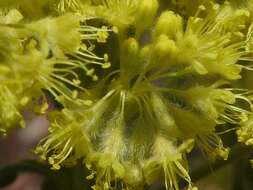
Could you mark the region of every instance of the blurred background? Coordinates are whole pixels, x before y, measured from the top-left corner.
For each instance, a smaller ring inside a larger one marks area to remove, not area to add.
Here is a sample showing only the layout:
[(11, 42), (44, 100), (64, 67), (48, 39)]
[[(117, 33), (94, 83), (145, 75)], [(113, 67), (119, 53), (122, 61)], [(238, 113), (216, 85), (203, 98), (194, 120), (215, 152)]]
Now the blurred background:
[[(41, 116), (34, 117), (30, 116), (27, 116), (28, 124), (27, 128), (23, 129), (17, 129), (11, 132), (8, 137), (3, 137), (5, 138), (0, 139), (0, 168), (8, 165), (14, 165), (24, 160), (31, 159), (37, 159), (35, 155), (34, 155), (32, 151), (33, 147), (37, 144), (40, 139), (47, 134), (48, 123), (45, 117)], [(4, 188), (0, 188), (2, 190), (39, 190), (43, 180), (43, 176), (39, 174), (34, 172), (25, 171), (20, 173), (19, 173), (13, 183)], [(32, 115), (31, 113), (26, 115)]]

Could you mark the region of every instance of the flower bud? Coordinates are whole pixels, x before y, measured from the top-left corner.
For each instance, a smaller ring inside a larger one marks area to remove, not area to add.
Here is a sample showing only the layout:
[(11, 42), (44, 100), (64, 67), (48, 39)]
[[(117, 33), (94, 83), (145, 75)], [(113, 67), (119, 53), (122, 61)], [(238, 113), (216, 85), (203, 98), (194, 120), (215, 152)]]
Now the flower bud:
[(160, 17), (159, 17), (155, 27), (155, 37), (157, 37), (163, 34), (167, 35), (169, 38), (173, 39), (178, 32), (182, 32), (183, 28), (183, 23), (182, 18), (178, 15), (171, 11), (167, 11), (163, 13), (162, 13)]
[(134, 38), (129, 38), (123, 42), (122, 51), (121, 59), (122, 61), (122, 69), (130, 69), (130, 67), (137, 67), (135, 66), (137, 59), (137, 57), (139, 53), (139, 45), (136, 39)]
[(139, 18), (136, 21), (136, 25), (139, 31), (137, 31), (137, 35), (138, 33), (140, 34), (147, 28), (151, 25), (154, 18), (156, 14), (157, 10), (159, 6), (159, 5), (157, 0), (141, 0), (139, 4), (140, 4), (139, 7), (138, 12), (136, 16), (136, 18)]
[(123, 74), (124, 72), (124, 80), (127, 84), (131, 78), (139, 69), (141, 65), (139, 63), (139, 58), (138, 60), (139, 52), (139, 45), (136, 39), (132, 38), (129, 38), (123, 42), (121, 53), (121, 70)]
[(144, 61), (147, 60), (148, 60), (152, 50), (152, 46), (150, 45), (146, 45), (148, 46), (144, 46), (140, 51), (140, 59)]
[(154, 50), (156, 54), (159, 58), (164, 58), (171, 57), (175, 56), (178, 52), (178, 49), (174, 41), (168, 38), (168, 36), (164, 35), (160, 35), (156, 44), (155, 45)]
[(136, 39), (134, 38), (130, 38), (126, 40), (125, 40), (123, 44), (123, 53), (126, 57), (131, 58), (133, 58), (137, 56), (139, 49), (139, 45)]

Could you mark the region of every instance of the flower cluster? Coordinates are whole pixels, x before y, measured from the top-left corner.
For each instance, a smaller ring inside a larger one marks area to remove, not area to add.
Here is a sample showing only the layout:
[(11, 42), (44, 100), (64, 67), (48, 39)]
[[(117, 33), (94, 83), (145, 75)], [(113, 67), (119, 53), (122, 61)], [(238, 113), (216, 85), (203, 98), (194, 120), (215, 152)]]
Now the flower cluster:
[[(50, 12), (51, 15), (34, 20), (29, 17), (24, 17), (25, 11), (21, 8), (3, 7), (1, 11), (1, 24), (0, 28), (1, 32), (1, 62), (0, 66), (1, 80), (0, 86), (1, 90), (0, 126), (1, 132), (5, 133), (9, 128), (18, 124), (24, 126), (21, 112), (25, 109), (34, 108), (41, 113), (45, 112), (47, 108), (47, 104), (45, 94), (42, 90), (47, 90), (58, 101), (63, 104), (70, 102), (77, 104), (88, 104), (85, 100), (78, 99), (78, 91), (83, 89), (80, 83), (82, 82), (75, 70), (83, 70), (86, 75), (94, 80), (98, 80), (94, 72), (94, 66), (99, 65), (104, 68), (110, 67), (107, 54), (101, 57), (93, 53), (95, 46), (93, 42), (105, 43), (110, 30), (106, 27), (99, 27), (90, 26), (85, 23), (92, 19), (92, 18), (79, 15), (78, 13), (70, 12), (59, 14), (55, 11)], [(38, 99), (42, 99), (42, 104), (38, 104)], [(19, 6), (26, 8), (24, 3)]]
[(62, 109), (51, 112), (48, 117), (51, 124), (48, 136), (41, 140), (35, 151), (43, 160), (47, 160), (53, 169), (57, 170), (64, 166), (73, 166), (81, 159), (90, 172), (86, 179), (95, 179), (95, 184), (91, 187), (96, 190), (122, 189), (139, 190), (163, 176), (166, 190), (179, 190), (179, 180), (187, 181), (189, 190), (196, 190), (189, 174), (187, 155), (195, 147), (199, 147), (212, 161), (218, 158), (226, 160), (229, 154), (229, 147), (225, 147), (217, 131), (219, 126), (228, 124), (236, 128), (239, 142), (253, 146), (253, 111), (252, 98), (253, 90), (235, 87), (235, 82), (242, 78), (242, 70), (252, 70), (252, 48), (253, 40), (252, 1), (226, 1), (220, 4), (214, 1), (197, 1), (193, 3), (188, 0), (165, 1), (162, 8), (157, 0), (54, 0), (40, 1), (34, 8), (31, 4), (31, 0), (1, 2), (0, 35), (0, 132), (6, 133), (8, 129), (16, 125), (26, 125), (21, 113), (26, 109), (39, 109), (39, 113), (44, 114), (47, 107), (46, 93), (51, 94), (58, 103), (62, 105)]

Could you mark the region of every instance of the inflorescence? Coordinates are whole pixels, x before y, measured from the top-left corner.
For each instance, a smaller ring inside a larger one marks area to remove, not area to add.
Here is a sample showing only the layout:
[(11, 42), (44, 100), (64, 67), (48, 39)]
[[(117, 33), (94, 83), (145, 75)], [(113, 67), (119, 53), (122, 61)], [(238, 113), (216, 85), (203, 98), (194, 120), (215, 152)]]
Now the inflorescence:
[(187, 182), (189, 190), (197, 190), (190, 178), (187, 156), (196, 146), (211, 160), (220, 159), (228, 160), (229, 148), (225, 146), (218, 132), (221, 125), (229, 127), (227, 131), (235, 129), (239, 142), (253, 147), (253, 117), (252, 90), (241, 87), (238, 80), (244, 77), (243, 70), (253, 71), (253, 49), (253, 4), (251, 0), (239, 1), (197, 1), (193, 3), (188, 0), (164, 1), (163, 5), (169, 4), (167, 8), (161, 7), (157, 0), (39, 0), (33, 7), (31, 0), (12, 0), (0, 2), (0, 129), (0, 134), (5, 135), (15, 126), (25, 127), (25, 121), (22, 114), (25, 110), (33, 110), (40, 114), (46, 114), (48, 107), (48, 94), (61, 105), (61, 109), (52, 111), (47, 115), (50, 122), (49, 134), (41, 140), (35, 150), (42, 160), (46, 160), (56, 171), (65, 166), (73, 166), (81, 159), (90, 172), (86, 179), (94, 180), (93, 190), (121, 189), (126, 190), (139, 190), (162, 177), (167, 190), (179, 190), (179, 179)]

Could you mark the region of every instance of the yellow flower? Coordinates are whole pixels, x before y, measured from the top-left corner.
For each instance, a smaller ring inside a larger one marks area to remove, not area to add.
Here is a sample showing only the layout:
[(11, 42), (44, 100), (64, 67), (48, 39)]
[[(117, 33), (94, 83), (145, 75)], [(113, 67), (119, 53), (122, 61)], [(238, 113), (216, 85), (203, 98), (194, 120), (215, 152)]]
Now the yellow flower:
[(88, 154), (92, 149), (90, 140), (82, 127), (75, 118), (68, 110), (64, 110), (63, 114), (59, 113), (54, 113), (53, 118), (51, 125), (49, 129), (49, 135), (40, 141), (38, 145), (35, 150), (35, 153), (40, 155), (41, 159), (46, 160), (52, 165), (52, 169), (56, 170), (60, 169), (62, 165), (71, 165), (71, 166), (75, 165), (78, 160)]
[(145, 163), (144, 168), (144, 174), (146, 178), (148, 184), (150, 184), (159, 177), (160, 170), (162, 170), (164, 174), (165, 182), (165, 186), (167, 190), (179, 190), (178, 181), (179, 177), (187, 181), (189, 185), (189, 188), (192, 188), (192, 185), (190, 177), (188, 173), (187, 164), (185, 157), (185, 153), (191, 150), (193, 141), (191, 140), (185, 142), (178, 147), (177, 148), (174, 141), (173, 143), (173, 139), (168, 138), (164, 135), (160, 134), (156, 138), (153, 148), (152, 157)]
[[(239, 81), (243, 76), (243, 69), (252, 70), (252, 34), (253, 28), (251, 11), (244, 6), (252, 3), (248, 1), (238, 2), (233, 1), (217, 4), (216, 1), (194, 2), (187, 0), (176, 0), (164, 3), (170, 6), (168, 10), (164, 10), (158, 0), (56, 0), (39, 1), (35, 6), (30, 0), (12, 1), (8, 7), (6, 0), (0, 3), (0, 133), (5, 134), (12, 126), (24, 124), (21, 112), (25, 109), (32, 109), (42, 114), (47, 111), (48, 105), (45, 96), (45, 91), (51, 94), (62, 107), (60, 110), (49, 113), (50, 126), (48, 135), (40, 141), (35, 152), (57, 170), (65, 166), (74, 166), (79, 159), (91, 171), (87, 179), (94, 179), (95, 184), (91, 188), (98, 190), (120, 189), (129, 190), (139, 190), (163, 176), (166, 190), (179, 190), (179, 179), (187, 181), (189, 190), (198, 190), (192, 183), (187, 162), (187, 155), (196, 145), (212, 161), (218, 157), (227, 160), (230, 148), (224, 146), (216, 128), (222, 125), (237, 127), (238, 141), (253, 146), (252, 129), (252, 91), (234, 87), (240, 85)], [(10, 6), (16, 8), (10, 10)], [(235, 128), (223, 131), (230, 131)]]
[(242, 122), (240, 127), (237, 129), (238, 141), (242, 143), (244, 143), (249, 146), (253, 146), (253, 123), (252, 116), (251, 116), (248, 121), (244, 122)]

